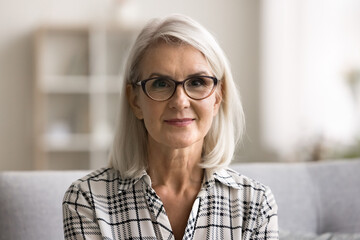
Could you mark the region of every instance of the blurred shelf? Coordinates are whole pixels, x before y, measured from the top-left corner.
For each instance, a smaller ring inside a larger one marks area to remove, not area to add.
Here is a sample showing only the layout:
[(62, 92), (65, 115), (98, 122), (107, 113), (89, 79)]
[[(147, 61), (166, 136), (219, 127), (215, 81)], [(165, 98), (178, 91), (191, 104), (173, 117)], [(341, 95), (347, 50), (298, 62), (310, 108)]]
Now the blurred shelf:
[(89, 93), (90, 91), (90, 78), (87, 76), (45, 76), (41, 81), (41, 86), (40, 84), (41, 90), (45, 93)]
[(57, 135), (53, 134), (48, 134), (44, 136), (43, 135), (43, 140), (44, 150), (47, 152), (62, 152), (62, 151), (66, 152), (87, 151), (91, 151), (91, 146), (90, 141), (91, 137), (87, 134), (59, 134)]
[(43, 144), (45, 152), (63, 152), (61, 151), (67, 152), (96, 151), (102, 152), (108, 150), (108, 146), (111, 144), (112, 136), (108, 135), (99, 136), (87, 134), (47, 134), (43, 136)]
[(121, 87), (120, 86), (121, 78), (118, 76), (64, 76), (57, 76), (44, 76), (41, 82), (40, 87), (40, 91), (50, 94), (72, 94), (77, 93), (81, 94), (96, 93), (119, 93)]
[(135, 31), (112, 26), (66, 26), (56, 25), (52, 26), (46, 25), (35, 32), (35, 49), (34, 117), (34, 133), (36, 141), (34, 152), (35, 156), (35, 169), (52, 169), (52, 165), (57, 169), (71, 169), (72, 166), (62, 164), (72, 164), (72, 161), (64, 161), (64, 159), (79, 159), (80, 163), (73, 163), (78, 168), (94, 168), (100, 166), (106, 162), (116, 124), (117, 102), (121, 87), (121, 77), (120, 70), (135, 35)]

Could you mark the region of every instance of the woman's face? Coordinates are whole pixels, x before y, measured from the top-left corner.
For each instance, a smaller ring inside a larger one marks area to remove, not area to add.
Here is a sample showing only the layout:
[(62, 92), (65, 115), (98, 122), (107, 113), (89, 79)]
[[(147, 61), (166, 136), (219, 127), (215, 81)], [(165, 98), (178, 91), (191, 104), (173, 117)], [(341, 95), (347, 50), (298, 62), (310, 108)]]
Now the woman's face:
[[(148, 132), (149, 142), (158, 144), (158, 146), (163, 146), (176, 149), (189, 147), (195, 144), (202, 144), (204, 138), (211, 126), (214, 117), (217, 113), (220, 105), (221, 100), (220, 91), (218, 90), (208, 97), (202, 100), (194, 100), (188, 97), (180, 84), (176, 90), (175, 94), (168, 100), (160, 102), (150, 99), (142, 90), (139, 85), (134, 91), (130, 85), (127, 90), (130, 104), (137, 118), (144, 120), (145, 126)], [(170, 77), (176, 81), (182, 81), (192, 75), (202, 75), (213, 76), (211, 69), (202, 53), (191, 46), (187, 45), (172, 45), (164, 43), (158, 43), (147, 51), (140, 65), (142, 81), (151, 77), (164, 76)]]

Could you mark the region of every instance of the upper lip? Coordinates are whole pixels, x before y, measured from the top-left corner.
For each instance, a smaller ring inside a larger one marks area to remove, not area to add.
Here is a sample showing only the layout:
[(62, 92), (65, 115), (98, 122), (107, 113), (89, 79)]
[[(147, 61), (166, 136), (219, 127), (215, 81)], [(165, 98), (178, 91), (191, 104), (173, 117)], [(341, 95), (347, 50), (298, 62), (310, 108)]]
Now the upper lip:
[(193, 118), (174, 118), (170, 119), (166, 119), (165, 121), (168, 122), (182, 122), (191, 121), (195, 119)]

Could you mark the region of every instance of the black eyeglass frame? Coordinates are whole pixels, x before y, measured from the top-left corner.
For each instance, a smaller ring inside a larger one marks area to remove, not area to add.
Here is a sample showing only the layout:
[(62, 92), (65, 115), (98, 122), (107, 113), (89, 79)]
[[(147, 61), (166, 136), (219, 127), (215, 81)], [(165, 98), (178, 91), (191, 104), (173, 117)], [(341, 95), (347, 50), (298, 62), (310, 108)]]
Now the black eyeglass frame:
[[(212, 94), (215, 90), (219, 81), (216, 77), (210, 76), (205, 76), (202, 75), (198, 76), (192, 76), (182, 81), (177, 81), (173, 79), (165, 77), (154, 77), (142, 80), (135, 83), (134, 84), (138, 86), (141, 86), (144, 93), (151, 99), (159, 102), (166, 101), (172, 98), (176, 91), (178, 85), (182, 85), (183, 88), (186, 95), (190, 98), (194, 100), (202, 100), (212, 95)], [(160, 79), (158, 78), (165, 78), (174, 82), (175, 83), (175, 87), (173, 93), (167, 98), (163, 100), (158, 100), (153, 98), (148, 94), (145, 86), (148, 81), (156, 79)], [(186, 90), (185, 86), (185, 82), (194, 78), (195, 77), (204, 77), (212, 79), (214, 83), (213, 87), (209, 94), (207, 96), (200, 98), (194, 98), (190, 96), (189, 95)]]

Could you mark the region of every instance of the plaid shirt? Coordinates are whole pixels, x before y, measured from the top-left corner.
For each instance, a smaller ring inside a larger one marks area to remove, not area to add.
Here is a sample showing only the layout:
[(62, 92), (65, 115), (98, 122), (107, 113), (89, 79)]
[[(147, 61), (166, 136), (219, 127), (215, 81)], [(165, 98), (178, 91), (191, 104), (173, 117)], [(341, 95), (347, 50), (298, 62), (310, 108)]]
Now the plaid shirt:
[[(63, 204), (63, 218), (65, 239), (142, 239), (146, 240), (157, 239), (174, 239), (170, 224), (163, 205), (160, 199), (151, 187), (150, 177), (144, 172), (142, 176), (134, 179), (121, 179), (115, 169), (100, 169), (73, 183), (65, 194)], [(259, 239), (278, 239), (277, 208), (274, 198), (268, 187), (228, 169), (218, 171), (211, 175), (205, 171), (202, 187), (193, 205), (188, 221), (183, 239)]]

